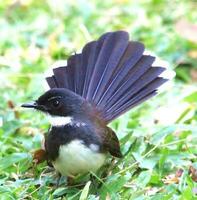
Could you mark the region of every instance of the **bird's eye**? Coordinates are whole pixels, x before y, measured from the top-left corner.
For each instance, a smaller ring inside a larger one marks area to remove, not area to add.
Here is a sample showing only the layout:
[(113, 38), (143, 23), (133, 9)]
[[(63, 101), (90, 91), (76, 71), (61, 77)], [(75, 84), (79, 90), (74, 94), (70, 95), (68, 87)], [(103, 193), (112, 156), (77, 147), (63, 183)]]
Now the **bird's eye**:
[(60, 103), (60, 101), (58, 100), (54, 100), (52, 103), (54, 108), (55, 106), (56, 108), (59, 107)]

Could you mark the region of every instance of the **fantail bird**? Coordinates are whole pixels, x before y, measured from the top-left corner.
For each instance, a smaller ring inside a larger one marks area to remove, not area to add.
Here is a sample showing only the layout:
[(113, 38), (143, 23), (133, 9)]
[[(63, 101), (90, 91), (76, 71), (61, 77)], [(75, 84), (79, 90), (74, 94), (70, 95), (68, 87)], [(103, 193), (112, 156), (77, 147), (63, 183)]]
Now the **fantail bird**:
[(81, 53), (70, 56), (67, 62), (67, 66), (63, 66), (53, 69), (54, 75), (46, 78), (48, 84), (51, 89), (41, 96), (33, 104), (22, 104), (23, 107), (38, 109), (49, 116), (51, 127), (45, 139), (45, 149), (48, 159), (57, 171), (66, 176), (71, 176), (91, 171), (95, 172), (104, 164), (106, 156), (109, 152), (113, 156), (118, 158), (122, 156), (118, 139), (115, 133), (107, 124), (135, 106), (156, 95), (158, 87), (168, 80), (158, 76), (166, 69), (162, 67), (152, 67), (155, 57), (148, 55), (144, 55), (144, 46), (141, 42), (129, 41), (128, 33), (124, 31), (119, 31), (115, 32), (109, 32), (101, 36), (97, 41), (93, 41), (86, 44)]

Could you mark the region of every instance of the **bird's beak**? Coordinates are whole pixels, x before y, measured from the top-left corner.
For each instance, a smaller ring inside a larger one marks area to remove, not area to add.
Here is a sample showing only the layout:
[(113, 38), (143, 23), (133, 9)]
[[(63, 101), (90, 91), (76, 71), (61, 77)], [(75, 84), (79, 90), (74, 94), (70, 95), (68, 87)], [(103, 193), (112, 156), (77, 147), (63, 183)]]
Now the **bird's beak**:
[(31, 103), (26, 103), (21, 105), (21, 107), (29, 108), (33, 108), (37, 109), (38, 108), (38, 104), (35, 102), (29, 102)]
[(36, 102), (32, 102), (30, 103), (26, 103), (21, 105), (21, 107), (29, 108), (33, 108), (37, 110), (39, 110), (45, 112), (49, 111), (45, 106), (41, 105), (40, 105)]

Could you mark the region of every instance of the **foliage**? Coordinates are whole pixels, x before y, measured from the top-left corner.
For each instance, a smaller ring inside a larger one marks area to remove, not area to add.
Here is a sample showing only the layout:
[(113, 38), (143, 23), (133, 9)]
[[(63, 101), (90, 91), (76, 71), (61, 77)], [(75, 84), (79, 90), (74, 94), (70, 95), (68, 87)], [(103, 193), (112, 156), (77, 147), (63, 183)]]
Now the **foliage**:
[[(91, 200), (98, 199), (125, 199), (140, 200), (173, 199), (188, 200), (196, 199), (197, 187), (196, 178), (197, 170), (197, 138), (197, 114), (196, 105), (197, 93), (196, 89), (197, 49), (197, 44), (185, 38), (176, 27), (177, 22), (182, 18), (193, 23), (197, 21), (197, 5), (195, 1), (177, 0), (148, 0), (132, 1), (126, 0), (104, 1), (92, 0), (58, 1), (9, 0), (0, 2), (0, 93), (0, 143), (1, 147), (0, 158), (0, 199), (63, 199), (87, 199)], [(118, 133), (122, 151), (125, 155), (124, 159), (116, 160), (106, 166), (97, 175), (93, 174), (94, 181), (85, 176), (79, 177), (74, 181), (80, 186), (66, 186), (65, 179), (61, 181), (60, 187), (55, 188), (56, 180), (53, 171), (49, 170), (46, 163), (35, 166), (32, 161), (32, 152), (40, 147), (44, 134), (48, 128), (48, 121), (39, 113), (24, 110), (19, 106), (23, 103), (35, 99), (45, 90), (43, 86), (45, 74), (49, 67), (54, 61), (66, 59), (72, 53), (79, 49), (87, 42), (98, 37), (106, 31), (124, 29), (129, 31), (132, 39), (142, 41), (150, 51), (156, 52), (162, 59), (167, 60), (171, 68), (176, 69), (177, 77), (168, 86), (163, 93), (114, 121), (111, 125)], [(99, 175), (106, 170), (108, 176), (103, 178)]]

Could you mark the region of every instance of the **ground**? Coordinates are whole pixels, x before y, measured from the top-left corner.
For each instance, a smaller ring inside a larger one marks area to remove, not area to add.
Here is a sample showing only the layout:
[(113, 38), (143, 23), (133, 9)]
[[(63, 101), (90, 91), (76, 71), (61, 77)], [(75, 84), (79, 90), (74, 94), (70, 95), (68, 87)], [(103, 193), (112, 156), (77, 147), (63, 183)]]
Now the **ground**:
[[(197, 80), (197, 25), (194, 25), (197, 21), (197, 5), (196, 1), (178, 0), (150, 0), (130, 1), (126, 0), (104, 1), (93, 0), (59, 1), (8, 0), (0, 3), (0, 93), (0, 144), (1, 148), (0, 155), (0, 199), (4, 200), (11, 199), (69, 199), (92, 200), (99, 199), (164, 200), (172, 199), (184, 200), (197, 199), (197, 158), (197, 112), (196, 108), (197, 96), (196, 84)], [(55, 186), (57, 180), (54, 176), (54, 172), (49, 169), (46, 163), (35, 165), (32, 161), (32, 153), (41, 147), (42, 140), (49, 127), (48, 122), (42, 114), (25, 110), (20, 107), (22, 103), (33, 100), (40, 96), (46, 88), (44, 78), (53, 63), (58, 60), (64, 60), (71, 54), (79, 50), (86, 42), (99, 37), (102, 33), (121, 29), (127, 30), (132, 40), (138, 40), (144, 43), (149, 51), (153, 52), (166, 62), (170, 69), (176, 71), (177, 76), (168, 84), (158, 96), (129, 112), (109, 125), (117, 131), (121, 144), (121, 148), (124, 158), (112, 161), (113, 165), (103, 167), (93, 180), (86, 177), (79, 177), (75, 181), (79, 186), (66, 186), (65, 179), (61, 179), (59, 187)], [(104, 179), (99, 175), (104, 172), (108, 174)], [(96, 189), (95, 184), (101, 186)]]

